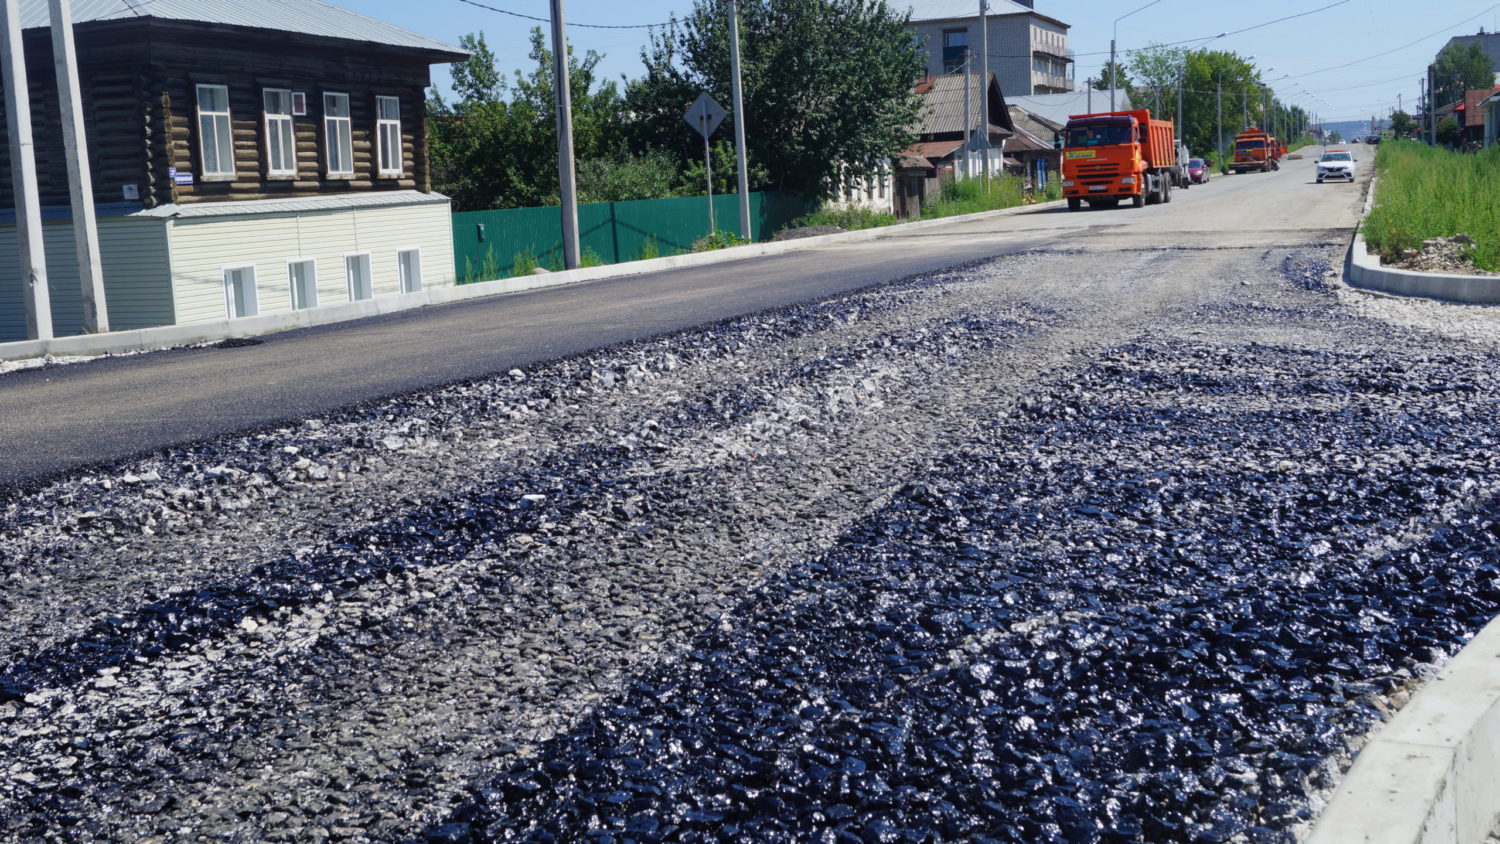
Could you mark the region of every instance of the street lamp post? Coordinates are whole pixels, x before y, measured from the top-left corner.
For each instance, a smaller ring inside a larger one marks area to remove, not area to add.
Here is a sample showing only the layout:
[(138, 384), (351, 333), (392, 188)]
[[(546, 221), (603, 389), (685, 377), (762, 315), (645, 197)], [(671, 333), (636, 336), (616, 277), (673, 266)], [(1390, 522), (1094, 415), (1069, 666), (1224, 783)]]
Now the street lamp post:
[(1115, 19), (1113, 25), (1110, 55), (1110, 110), (1114, 111), (1116, 107), (1116, 93), (1118, 72), (1117, 68), (1116, 49), (1118, 25), (1120, 21), (1133, 15), (1161, 1), (1153, 0), (1144, 5)]

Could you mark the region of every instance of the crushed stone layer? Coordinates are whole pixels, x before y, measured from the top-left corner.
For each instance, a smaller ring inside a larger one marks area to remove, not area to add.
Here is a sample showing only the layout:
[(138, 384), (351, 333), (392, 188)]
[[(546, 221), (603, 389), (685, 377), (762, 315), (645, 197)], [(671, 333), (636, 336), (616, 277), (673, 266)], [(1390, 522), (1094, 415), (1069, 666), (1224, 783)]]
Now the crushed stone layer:
[(74, 476), (0, 502), (0, 827), (17, 840), (1088, 840), (1290, 840), (1311, 819), (1364, 737), (1500, 608), (1498, 319), (1353, 294), (1330, 284), (1340, 245), (1316, 232), (1275, 247), (1166, 249), (1109, 241), (1015, 256), (614, 348)]

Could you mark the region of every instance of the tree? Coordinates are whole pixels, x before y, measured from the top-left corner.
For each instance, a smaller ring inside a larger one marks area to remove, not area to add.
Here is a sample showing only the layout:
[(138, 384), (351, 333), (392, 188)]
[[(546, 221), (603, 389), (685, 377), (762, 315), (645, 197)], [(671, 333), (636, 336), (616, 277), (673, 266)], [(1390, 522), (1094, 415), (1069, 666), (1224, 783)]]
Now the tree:
[[(1205, 154), (1218, 150), (1221, 139), (1227, 151), (1232, 145), (1232, 138), (1242, 129), (1241, 104), (1248, 100), (1241, 92), (1256, 91), (1251, 119), (1259, 119), (1261, 102), (1255, 85), (1259, 74), (1250, 61), (1234, 53), (1221, 51), (1195, 50), (1184, 54), (1186, 64), (1183, 127), (1179, 131), (1192, 151)], [(1223, 89), (1222, 125), (1223, 137), (1218, 136), (1221, 123), (1218, 92)]]
[[(827, 195), (843, 172), (859, 176), (876, 174), (909, 143), (921, 104), (911, 90), (923, 67), (922, 56), (900, 17), (882, 0), (749, 0), (740, 4), (741, 63), (748, 158), (764, 175), (751, 187), (779, 189), (810, 196)], [(627, 87), (624, 103), (639, 124), (631, 129), (633, 145), (674, 150), (686, 164), (702, 157), (702, 141), (682, 119), (683, 112), (701, 90), (727, 107), (731, 102), (729, 53), (723, 5), (715, 0), (697, 0), (691, 13), (680, 23), (674, 20), (663, 33), (654, 33), (649, 49), (642, 52), (647, 74)], [(718, 130), (733, 138), (729, 119)]]
[(1462, 143), (1462, 129), (1456, 119), (1450, 116), (1442, 118), (1437, 124), (1436, 129), (1437, 140), (1440, 145), (1456, 148)]
[(1412, 116), (1401, 110), (1392, 111), (1390, 122), (1391, 130), (1394, 138), (1408, 138), (1414, 136), (1418, 128)]
[(1138, 107), (1150, 107), (1154, 115), (1167, 119), (1176, 119), (1177, 88), (1185, 66), (1187, 51), (1181, 48), (1156, 45), (1151, 46), (1133, 53), (1130, 65), (1130, 71), (1139, 83), (1132, 89), (1133, 100)]
[(1439, 53), (1433, 67), (1435, 105), (1439, 108), (1461, 99), (1467, 90), (1492, 88), (1495, 83), (1496, 71), (1493, 63), (1479, 44), (1470, 42), (1462, 44), (1450, 44)]
[[(559, 196), (556, 149), (556, 115), (552, 79), (552, 56), (538, 27), (531, 31), (531, 73), (516, 72), (509, 82), (499, 70), (482, 34), (462, 36), (459, 43), (473, 55), (453, 69), (453, 85), (458, 100), (450, 105), (435, 89), (428, 100), (430, 151), (435, 188), (452, 197), (456, 211), (558, 204)], [(569, 52), (575, 156), (580, 161), (619, 159), (623, 154), (621, 98), (614, 82), (596, 84), (595, 69), (601, 57), (591, 50), (581, 60)], [(587, 187), (580, 177), (580, 194)], [(601, 166), (588, 172), (605, 172)]]
[(1094, 78), (1092, 87), (1096, 90), (1107, 91), (1111, 90), (1111, 73), (1116, 74), (1114, 85), (1117, 91), (1129, 92), (1131, 88), (1131, 82), (1128, 69), (1114, 61), (1106, 61), (1098, 76)]

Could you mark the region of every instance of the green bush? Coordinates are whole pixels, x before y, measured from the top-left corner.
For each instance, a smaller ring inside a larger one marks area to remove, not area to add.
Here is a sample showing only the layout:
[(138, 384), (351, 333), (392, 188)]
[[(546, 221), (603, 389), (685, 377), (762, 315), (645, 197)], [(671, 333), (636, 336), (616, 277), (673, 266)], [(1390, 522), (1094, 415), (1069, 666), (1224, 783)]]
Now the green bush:
[(695, 253), (715, 250), (735, 246), (748, 244), (752, 241), (741, 238), (730, 232), (720, 230), (697, 240), (692, 244), (691, 251)]
[(465, 257), (465, 267), (461, 284), (467, 284), (498, 279), (501, 275), (499, 263), (492, 246), (487, 249), (482, 261), (476, 264), (471, 257)]
[(1500, 147), (1493, 147), (1476, 154), (1459, 153), (1411, 141), (1386, 141), (1378, 146), (1375, 164), (1379, 179), (1374, 207), (1362, 226), (1369, 247), (1388, 261), (1397, 261), (1404, 250), (1420, 248), (1423, 240), (1466, 233), (1476, 241), (1469, 257), (1478, 269), (1500, 272)]
[(943, 184), (937, 200), (923, 205), (922, 218), (931, 219), (1013, 207), (1023, 204), (1023, 183), (1019, 178), (1012, 176), (997, 176), (990, 179), (987, 191), (983, 179), (978, 177), (947, 182)]
[(529, 249), (515, 253), (510, 274), (512, 278), (531, 274), (538, 266), (537, 258), (533, 250)]
[(788, 227), (795, 228), (818, 226), (835, 226), (850, 231), (891, 225), (896, 222), (893, 214), (863, 207), (843, 208), (835, 206), (826, 206), (792, 221)]
[(660, 248), (655, 235), (647, 236), (641, 248), (638, 260), (648, 260), (660, 257)]
[(600, 256), (593, 248), (585, 248), (580, 256), (579, 262), (580, 268), (596, 267), (605, 264)]

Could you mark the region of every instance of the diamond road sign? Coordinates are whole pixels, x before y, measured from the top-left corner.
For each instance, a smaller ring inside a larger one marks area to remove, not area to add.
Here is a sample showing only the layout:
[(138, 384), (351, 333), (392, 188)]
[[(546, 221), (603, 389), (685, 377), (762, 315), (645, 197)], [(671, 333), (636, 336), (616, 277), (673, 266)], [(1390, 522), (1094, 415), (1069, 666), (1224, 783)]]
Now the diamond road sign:
[(684, 120), (706, 138), (710, 137), (726, 116), (725, 110), (705, 91), (689, 108), (684, 115)]

